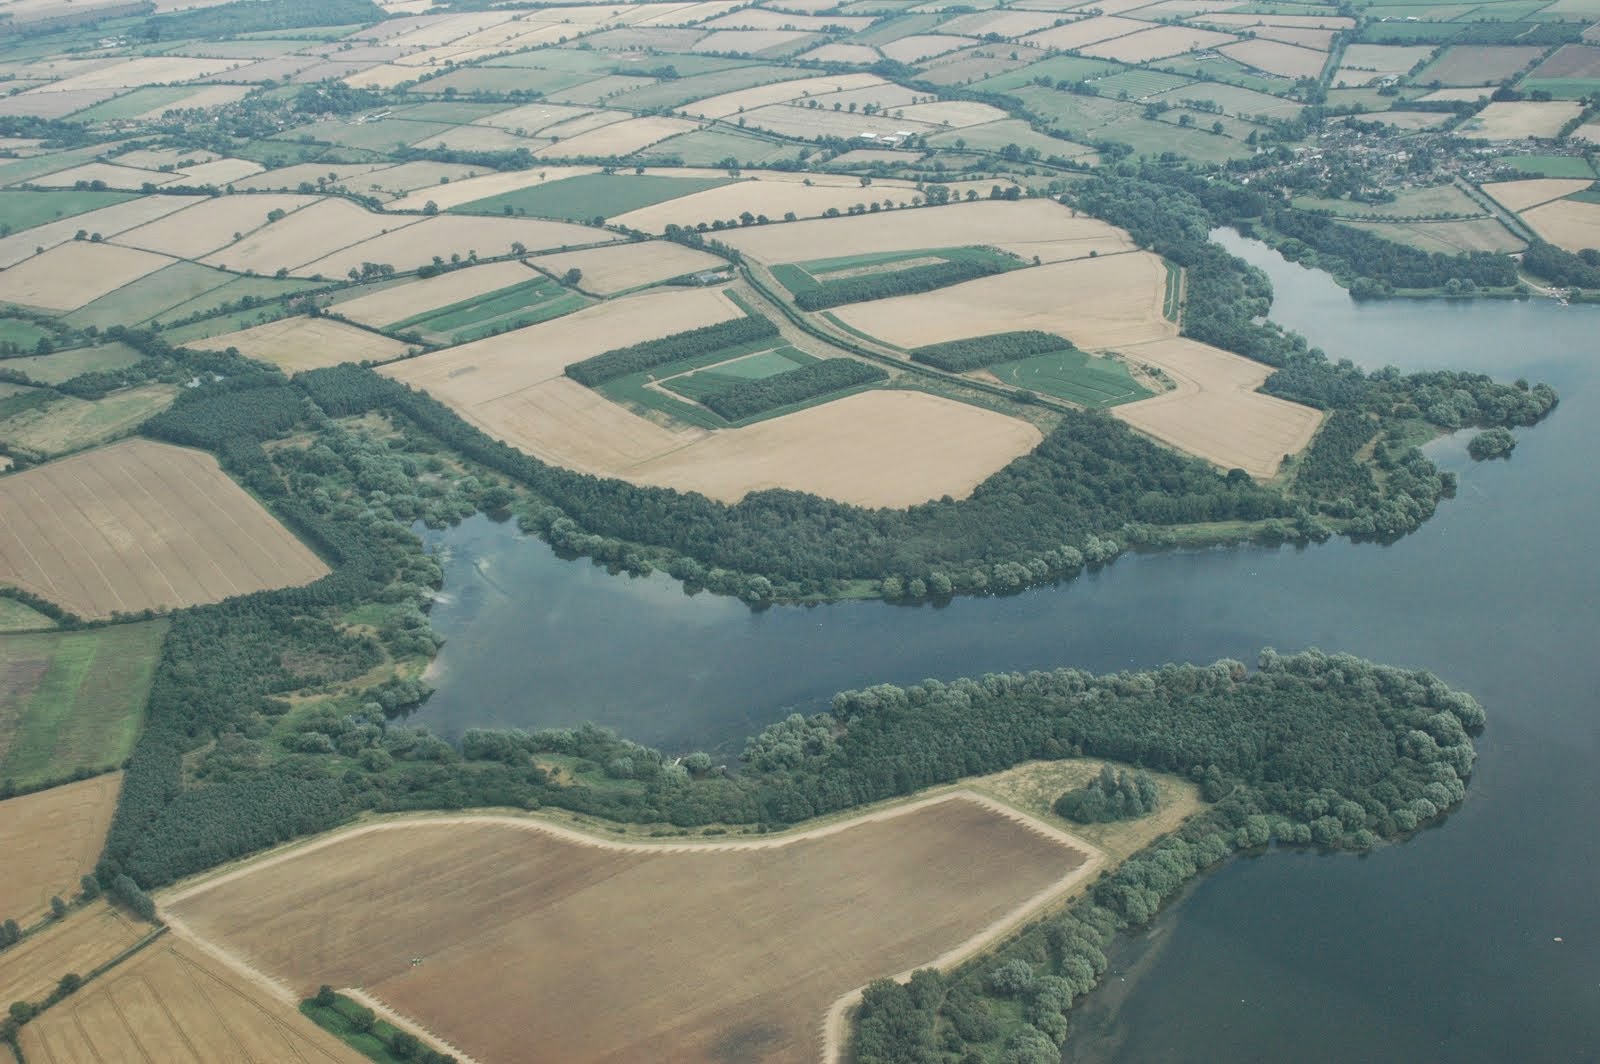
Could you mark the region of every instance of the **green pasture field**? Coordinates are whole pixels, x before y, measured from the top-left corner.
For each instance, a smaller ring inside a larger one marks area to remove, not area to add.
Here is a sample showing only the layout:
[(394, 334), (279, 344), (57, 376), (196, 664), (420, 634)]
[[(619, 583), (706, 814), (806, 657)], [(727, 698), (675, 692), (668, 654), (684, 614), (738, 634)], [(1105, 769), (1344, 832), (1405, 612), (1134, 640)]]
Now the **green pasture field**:
[(876, 46), (892, 42), (904, 37), (937, 32), (936, 27), (947, 18), (943, 13), (912, 13), (895, 17), (885, 22), (872, 26), (852, 36), (842, 39), (848, 43)]
[(793, 370), (818, 360), (791, 347), (784, 347), (737, 358), (735, 361), (661, 380), (661, 386), (696, 402), (742, 381), (763, 379)]
[(96, 326), (103, 329), (116, 324), (133, 324), (159, 315), (171, 308), (198, 298), (233, 281), (237, 275), (195, 263), (180, 261), (135, 280), (64, 316), (63, 320), (74, 327)]
[(55, 628), (55, 621), (12, 598), (0, 596), (0, 633), (10, 633), (45, 630)]
[(0, 317), (0, 342), (15, 344), (24, 349), (32, 349), (37, 343), (39, 339), (51, 336), (51, 332), (43, 327), (25, 319), (5, 317)]
[(44, 223), (74, 216), (135, 198), (140, 194), (134, 192), (77, 190), (40, 191), (6, 190), (0, 193), (0, 229), (6, 232), (15, 233)]
[(1191, 101), (1208, 101), (1221, 107), (1224, 114), (1236, 117), (1261, 116), (1272, 118), (1295, 118), (1303, 109), (1303, 105), (1290, 100), (1234, 85), (1214, 82), (1194, 83), (1161, 95), (1159, 99), (1175, 106), (1185, 106)]
[(952, 262), (979, 261), (1013, 269), (1022, 264), (1015, 256), (983, 247), (955, 247), (872, 253), (821, 259), (774, 266), (771, 271), (774, 277), (793, 294), (813, 289), (833, 279), (827, 275), (868, 266), (883, 265), (919, 259), (936, 258)]
[[(223, 285), (209, 290), (185, 302), (173, 305), (149, 315), (143, 321), (152, 323), (159, 319), (169, 321), (181, 320), (196, 314), (210, 313), (225, 304), (236, 302), (248, 295), (269, 301), (310, 288), (320, 287), (326, 283), (302, 279), (259, 277), (242, 277), (232, 274), (226, 274), (233, 279)], [(116, 296), (115, 292), (102, 299)]]
[[(607, 105), (632, 110), (644, 110), (665, 107), (694, 114), (692, 102), (725, 93), (804, 76), (806, 72), (792, 68), (772, 65), (752, 64), (715, 71), (710, 73), (663, 81), (622, 94), (609, 100)], [(662, 56), (662, 64), (671, 64), (675, 56)]]
[(1224, 57), (1201, 58), (1191, 53), (1180, 56), (1158, 61), (1160, 70), (1239, 86), (1271, 95), (1287, 92), (1295, 84), (1291, 80), (1267, 77), (1232, 59)]
[(1497, 159), (1495, 164), (1518, 170), (1531, 175), (1552, 178), (1594, 178), (1598, 175), (1592, 165), (1582, 156), (1531, 155), (1527, 156), (1510, 156)]
[(94, 346), (60, 351), (47, 355), (38, 355), (6, 360), (0, 364), (0, 368), (22, 372), (35, 381), (46, 384), (59, 384), (87, 372), (107, 371), (131, 365), (143, 358), (142, 352), (119, 341)]
[(437, 122), (456, 124), (470, 123), (509, 109), (514, 105), (503, 103), (478, 103), (436, 100), (395, 109), (393, 117), (408, 121)]
[(1055, 136), (1035, 131), (1019, 119), (1004, 119), (934, 135), (927, 138), (928, 143), (936, 147), (988, 151), (998, 151), (1013, 143), (1023, 150), (1031, 148), (1038, 150), (1043, 158), (1055, 155), (1070, 159), (1093, 153), (1093, 147), (1068, 139), (1065, 135)]
[(1124, 91), (1134, 100), (1154, 96), (1195, 84), (1193, 79), (1159, 71), (1139, 69), (1127, 71), (1093, 81), (1093, 86), (1104, 96), (1119, 97)]
[(705, 428), (727, 428), (730, 423), (709, 409), (683, 401), (646, 385), (682, 376), (707, 367), (773, 351), (791, 351), (780, 338), (766, 337), (713, 351), (614, 379), (594, 389), (614, 402), (664, 414), (679, 422)]
[(665, 139), (629, 157), (640, 160), (677, 157), (687, 165), (714, 166), (731, 157), (742, 164), (763, 164), (794, 157), (797, 149), (793, 143), (776, 143), (754, 135), (718, 127), (696, 130)]
[(985, 79), (972, 87), (977, 90), (1007, 93), (1020, 87), (1032, 85), (1038, 77), (1049, 77), (1053, 83), (1083, 81), (1107, 77), (1131, 69), (1118, 63), (1108, 60), (1061, 55), (1053, 57)]
[(1556, 99), (1580, 99), (1600, 92), (1600, 78), (1547, 78), (1527, 77), (1517, 84), (1517, 89), (1525, 94), (1541, 90), (1548, 92)]
[(79, 768), (99, 768), (117, 765), (127, 758), (138, 735), (147, 696), (168, 622), (164, 619), (72, 632), (0, 635), (0, 676), (32, 673), (42, 666), (44, 673), (18, 691), (0, 684), (0, 779), (14, 779), (20, 786), (67, 775)]
[(147, 86), (102, 102), (72, 114), (70, 120), (89, 124), (130, 119), (145, 112), (165, 107), (195, 92), (195, 86)]
[(1479, 204), (1454, 186), (1449, 184), (1420, 188), (1404, 189), (1397, 192), (1395, 200), (1388, 203), (1361, 203), (1343, 199), (1330, 199), (1314, 197), (1295, 197), (1291, 204), (1297, 208), (1327, 210), (1339, 215), (1367, 217), (1416, 218), (1447, 214), (1452, 214), (1470, 217), (1482, 216), (1485, 212)]
[(529, 281), (396, 322), (386, 327), (387, 332), (400, 333), (414, 330), (448, 339), (451, 344), (465, 343), (499, 330), (522, 327), (555, 318), (589, 305), (590, 300), (544, 277), (535, 277)]
[(1170, 261), (1162, 260), (1166, 270), (1166, 279), (1163, 306), (1163, 315), (1170, 321), (1177, 322), (1180, 316), (1182, 297), (1182, 269)]
[[(0, 162), (0, 185), (13, 185), (34, 180), (51, 173), (62, 171), (93, 161), (101, 154), (110, 150), (113, 144), (94, 144), (86, 147), (25, 158)], [(112, 193), (126, 197), (126, 193)]]
[(1073, 349), (1039, 355), (1023, 360), (990, 366), (988, 371), (1005, 384), (1056, 397), (1090, 408), (1106, 408), (1148, 397), (1153, 394), (1133, 380), (1123, 363), (1090, 355), (1080, 350)]
[(573, 220), (586, 220), (601, 216), (610, 217), (730, 183), (727, 178), (682, 178), (653, 175), (617, 174), (588, 174), (533, 186), (460, 205), (450, 209), (455, 213), (499, 215), (509, 206), (518, 214)]

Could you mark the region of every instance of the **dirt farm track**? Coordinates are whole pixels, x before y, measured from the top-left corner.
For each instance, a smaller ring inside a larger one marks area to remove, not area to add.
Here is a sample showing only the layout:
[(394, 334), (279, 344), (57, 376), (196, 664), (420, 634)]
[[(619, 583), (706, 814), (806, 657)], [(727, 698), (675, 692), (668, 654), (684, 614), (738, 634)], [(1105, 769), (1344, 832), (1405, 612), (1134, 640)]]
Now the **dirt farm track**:
[[(282, 1000), (295, 1000), (323, 983), (353, 989), (471, 1060), (632, 1061), (836, 1060), (842, 1046), (843, 1019), (854, 994), (871, 979), (934, 963), (946, 966), (971, 955), (1090, 878), (1105, 860), (1095, 847), (982, 795), (956, 789), (796, 833), (745, 840), (651, 843), (599, 838), (540, 820), (505, 816), (413, 817), (358, 826), (177, 888), (159, 901), (174, 932), (252, 976)], [(494, 1022), (506, 1014), (527, 1018), (517, 1026)], [(386, 920), (362, 919), (378, 904)]]

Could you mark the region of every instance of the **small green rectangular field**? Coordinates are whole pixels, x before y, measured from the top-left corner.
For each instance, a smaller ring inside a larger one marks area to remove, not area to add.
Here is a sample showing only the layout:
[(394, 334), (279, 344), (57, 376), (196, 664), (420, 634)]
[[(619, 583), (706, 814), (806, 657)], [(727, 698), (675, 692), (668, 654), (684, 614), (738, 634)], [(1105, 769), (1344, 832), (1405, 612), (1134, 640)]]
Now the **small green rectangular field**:
[(744, 381), (765, 379), (811, 363), (817, 360), (790, 347), (783, 347), (771, 351), (761, 352), (661, 380), (660, 386), (695, 401), (724, 390), (733, 385)]
[(607, 218), (730, 183), (727, 178), (689, 178), (628, 174), (592, 174), (562, 179), (474, 201), (451, 208), (456, 213), (504, 215), (509, 207), (512, 214), (584, 221), (600, 217)]
[(0, 636), (0, 780), (14, 780), (19, 787), (66, 776), (81, 768), (99, 769), (120, 764), (131, 751), (138, 734), (167, 623), (166, 619), (73, 632), (49, 632)]
[(1122, 363), (1111, 359), (1100, 358), (1075, 349), (1044, 354), (1023, 360), (995, 365), (988, 370), (1002, 383), (1070, 401), (1091, 408), (1106, 408), (1146, 398), (1153, 394), (1135, 381)]
[(398, 334), (416, 331), (428, 339), (454, 345), (559, 317), (588, 305), (588, 299), (545, 277), (535, 276), (528, 281), (393, 323), (385, 331)]

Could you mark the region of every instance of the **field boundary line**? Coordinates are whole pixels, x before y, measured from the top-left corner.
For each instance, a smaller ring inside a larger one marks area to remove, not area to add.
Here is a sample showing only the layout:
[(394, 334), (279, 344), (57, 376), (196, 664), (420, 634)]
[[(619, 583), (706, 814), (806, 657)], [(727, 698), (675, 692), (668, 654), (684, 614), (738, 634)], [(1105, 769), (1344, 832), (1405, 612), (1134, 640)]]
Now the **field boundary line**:
[(339, 992), (367, 1007), (394, 1026), (411, 1033), (436, 1046), (443, 1047), (464, 1064), (484, 1064), (479, 1060), (418, 1022), (397, 1012), (371, 993), (359, 988), (340, 988)]

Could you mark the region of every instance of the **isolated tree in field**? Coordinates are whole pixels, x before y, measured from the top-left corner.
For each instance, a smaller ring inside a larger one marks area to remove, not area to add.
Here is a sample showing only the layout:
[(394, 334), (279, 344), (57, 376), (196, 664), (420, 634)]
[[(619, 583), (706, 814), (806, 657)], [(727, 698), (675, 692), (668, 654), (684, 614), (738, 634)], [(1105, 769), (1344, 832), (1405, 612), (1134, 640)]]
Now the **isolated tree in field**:
[(582, 279), (582, 270), (576, 267), (567, 270), (563, 276), (563, 281), (566, 285), (576, 287)]
[(69, 909), (66, 903), (59, 895), (51, 896), (50, 903), (51, 911), (54, 918), (59, 919), (63, 918), (68, 914)]

